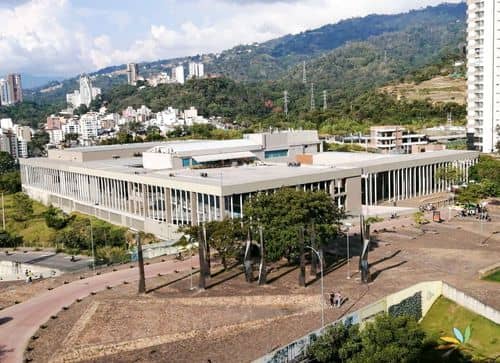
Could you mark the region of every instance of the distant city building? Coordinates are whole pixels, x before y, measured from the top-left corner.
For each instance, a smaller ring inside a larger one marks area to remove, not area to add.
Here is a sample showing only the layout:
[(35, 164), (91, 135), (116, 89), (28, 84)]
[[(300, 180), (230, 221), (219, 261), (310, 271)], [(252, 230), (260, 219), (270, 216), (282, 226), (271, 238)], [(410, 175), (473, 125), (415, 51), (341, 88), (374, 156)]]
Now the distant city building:
[(100, 88), (93, 87), (90, 77), (86, 75), (81, 75), (79, 83), (79, 90), (76, 90), (72, 93), (66, 95), (67, 101), (70, 104), (75, 108), (76, 108), (83, 104), (88, 107), (90, 105), (91, 101), (95, 99), (101, 92)]
[(6, 80), (4, 79), (0, 79), (0, 105), (2, 106), (9, 105), (11, 104), (9, 92), (8, 84)]
[(185, 82), (184, 69), (183, 65), (176, 66), (178, 67), (173, 68), (173, 76), (176, 82), (182, 84), (186, 83)]
[(200, 62), (201, 63), (195, 62), (190, 62), (189, 65), (189, 70), (188, 79), (197, 78), (203, 78), (204, 76), (204, 64)]
[(129, 63), (128, 62), (126, 71), (127, 75), (127, 81), (129, 85), (133, 85), (135, 86), (137, 82), (139, 74), (139, 69), (138, 64), (134, 63)]
[(498, 10), (500, 6), (500, 0), (467, 0), (468, 7), (467, 48), (468, 57), (467, 62), (468, 70), (467, 85), (468, 89), (467, 134), (469, 147), (484, 152), (492, 152), (496, 150), (496, 144), (500, 140), (498, 127), (500, 127), (500, 18)]
[(80, 131), (81, 129), (80, 135), (82, 140), (85, 141), (96, 139), (98, 136), (98, 131), (100, 128), (100, 122), (97, 113), (91, 112), (81, 116), (80, 121)]
[(412, 153), (412, 147), (418, 145), (422, 146), (428, 144), (425, 134), (416, 134), (409, 132), (406, 128), (399, 126), (372, 126), (370, 129), (370, 147), (380, 150), (383, 153)]
[(81, 129), (79, 121), (74, 119), (70, 119), (66, 124), (62, 125), (62, 138), (64, 138), (64, 135), (69, 134), (76, 134), (80, 135), (81, 133)]
[(21, 78), (21, 74), (9, 74), (6, 79), (0, 79), (0, 105), (7, 106), (18, 103), (23, 101), (22, 85)]
[(10, 154), (16, 159), (21, 158), (28, 158), (28, 142), (31, 141), (31, 129), (26, 126), (22, 126), (14, 124), (10, 118), (0, 119), (0, 151), (8, 152)]
[(148, 84), (153, 87), (155, 87), (161, 84), (165, 84), (173, 82), (172, 78), (165, 72), (161, 72), (161, 73), (154, 75), (147, 79)]

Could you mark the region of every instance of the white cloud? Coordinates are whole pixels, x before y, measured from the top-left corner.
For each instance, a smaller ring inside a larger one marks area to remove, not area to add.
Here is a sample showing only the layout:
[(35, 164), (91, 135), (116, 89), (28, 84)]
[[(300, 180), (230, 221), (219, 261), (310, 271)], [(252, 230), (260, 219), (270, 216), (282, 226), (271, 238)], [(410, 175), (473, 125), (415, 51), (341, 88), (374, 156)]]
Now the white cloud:
[[(354, 16), (361, 16), (373, 13), (395, 13), (413, 8), (438, 4), (442, 0), (353, 0), (349, 2), (342, 0), (275, 0), (271, 1), (257, 0), (185, 0), (184, 6), (189, 8), (198, 16), (175, 27), (167, 21), (161, 24), (151, 24), (147, 35), (140, 39), (131, 40), (128, 45), (120, 48), (116, 46), (117, 41), (106, 34), (91, 36), (88, 21), (92, 17), (94, 27), (99, 25), (99, 16), (105, 22), (111, 22), (122, 28), (134, 25), (133, 17), (138, 18), (145, 14), (135, 14), (132, 18), (122, 9), (112, 17), (106, 12), (89, 8), (75, 8), (69, 0), (43, 0), (19, 1), (10, 0), (16, 6), (0, 7), (0, 18), (5, 20), (0, 29), (0, 74), (13, 71), (19, 71), (37, 74), (73, 74), (131, 61), (142, 61), (169, 58), (218, 51), (243, 43), (259, 42), (290, 33), (295, 33)], [(149, 2), (144, 1), (145, 8)], [(199, 18), (204, 20), (194, 21)]]

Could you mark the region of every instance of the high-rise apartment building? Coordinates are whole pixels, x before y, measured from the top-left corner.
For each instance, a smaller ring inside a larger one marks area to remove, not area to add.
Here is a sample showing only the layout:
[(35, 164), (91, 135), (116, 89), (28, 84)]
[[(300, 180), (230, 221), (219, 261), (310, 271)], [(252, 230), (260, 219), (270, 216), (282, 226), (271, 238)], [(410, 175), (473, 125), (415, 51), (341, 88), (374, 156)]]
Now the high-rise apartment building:
[(139, 69), (138, 64), (134, 63), (129, 63), (128, 62), (126, 71), (127, 75), (127, 81), (129, 85), (136, 85), (138, 79), (139, 73)]
[(176, 66), (178, 67), (173, 68), (173, 74), (175, 79), (177, 83), (184, 84), (185, 82), (184, 69), (183, 65)]
[(23, 100), (22, 88), (21, 75), (19, 74), (9, 74), (6, 79), (0, 79), (0, 105), (10, 105), (24, 101)]
[(200, 62), (201, 63), (194, 62), (190, 62), (189, 65), (189, 72), (188, 77), (189, 79), (194, 78), (203, 78), (204, 76), (204, 64)]
[(100, 88), (93, 87), (90, 77), (86, 75), (81, 75), (79, 83), (79, 90), (76, 90), (72, 93), (66, 95), (67, 102), (76, 108), (83, 104), (84, 105), (89, 106), (92, 100), (94, 100), (101, 92)]
[(15, 104), (23, 101), (22, 87), (21, 76), (20, 74), (8, 74), (7, 79), (8, 87), (12, 103)]
[(500, 0), (467, 0), (468, 8), (467, 14), (468, 24), (467, 28), (468, 72), (468, 79), (467, 83), (468, 93), (467, 130), (469, 147), (485, 152), (491, 152), (496, 150), (496, 145), (499, 140), (500, 126)]
[(0, 79), (0, 105), (10, 105), (11, 103), (8, 85), (7, 81), (4, 79)]

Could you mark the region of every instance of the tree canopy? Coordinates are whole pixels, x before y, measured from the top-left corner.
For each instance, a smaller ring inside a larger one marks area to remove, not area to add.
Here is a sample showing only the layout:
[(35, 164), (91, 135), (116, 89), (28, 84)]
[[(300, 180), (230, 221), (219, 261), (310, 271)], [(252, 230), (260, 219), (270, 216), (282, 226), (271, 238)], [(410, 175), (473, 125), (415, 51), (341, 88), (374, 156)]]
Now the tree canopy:
[(283, 188), (273, 193), (259, 193), (248, 202), (244, 210), (245, 220), (250, 224), (256, 226), (262, 226), (266, 248), (266, 258), (270, 261), (276, 261), (284, 257), (290, 260), (297, 259), (300, 253), (300, 243), (298, 236), (300, 229), (309, 230), (314, 224), (314, 232), (317, 244), (322, 245), (332, 240), (338, 233), (340, 222), (344, 214), (336, 205), (332, 199), (327, 193), (320, 191), (311, 192), (289, 188)]

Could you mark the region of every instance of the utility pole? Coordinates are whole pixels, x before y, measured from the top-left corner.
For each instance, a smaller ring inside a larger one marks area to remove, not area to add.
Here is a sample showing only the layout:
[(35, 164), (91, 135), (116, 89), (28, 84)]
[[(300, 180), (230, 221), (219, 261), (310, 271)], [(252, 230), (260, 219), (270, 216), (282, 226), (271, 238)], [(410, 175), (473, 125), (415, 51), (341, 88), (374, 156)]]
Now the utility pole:
[(311, 93), (310, 108), (312, 112), (315, 108), (314, 90), (314, 83), (311, 83)]
[(305, 85), (307, 83), (306, 70), (306, 63), (307, 62), (303, 61), (303, 76), (302, 81)]
[(6, 229), (5, 212), (4, 200), (4, 196), (3, 192), (1, 196), (2, 202), (2, 215), (3, 231), (7, 230)]
[(323, 90), (323, 111), (326, 111), (327, 109), (327, 91), (325, 90)]
[(288, 93), (286, 89), (284, 92), (284, 112), (286, 119), (288, 116)]

